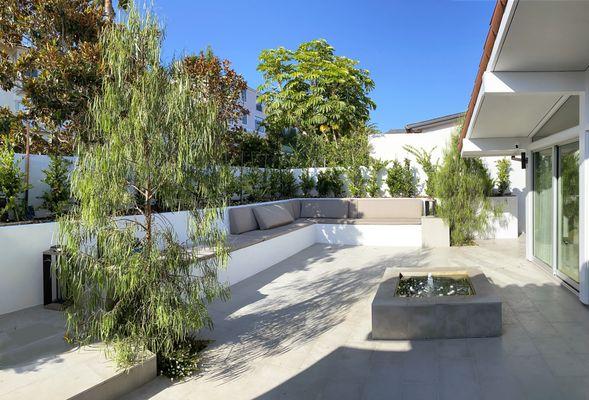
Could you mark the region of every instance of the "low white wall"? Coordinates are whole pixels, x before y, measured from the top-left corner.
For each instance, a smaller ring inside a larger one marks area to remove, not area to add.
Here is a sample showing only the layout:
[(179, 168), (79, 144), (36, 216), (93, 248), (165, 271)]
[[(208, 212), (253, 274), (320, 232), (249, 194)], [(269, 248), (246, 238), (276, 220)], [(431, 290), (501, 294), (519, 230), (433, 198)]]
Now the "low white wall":
[(311, 225), (285, 235), (266, 241), (261, 242), (255, 245), (234, 251), (230, 255), (230, 260), (226, 269), (219, 273), (220, 281), (229, 283), (231, 285), (235, 284), (266, 269), (279, 262), (301, 251), (315, 243), (315, 226)]
[(356, 225), (334, 224), (316, 224), (316, 242), (326, 244), (351, 245), (378, 246), (407, 247), (422, 247), (421, 225)]
[[(54, 222), (42, 223), (11, 225), (0, 226), (0, 315), (26, 308), (42, 304), (43, 297), (42, 252), (57, 244), (58, 236), (58, 224)], [(161, 213), (155, 221), (155, 225), (172, 227), (182, 242), (187, 241), (189, 212)], [(130, 216), (135, 219), (140, 218), (136, 216)]]
[(477, 235), (482, 239), (517, 239), (519, 235), (518, 222), (518, 196), (506, 196), (504, 197), (494, 197), (490, 198), (493, 205), (501, 207), (502, 211), (500, 217), (492, 219), (491, 225), (488, 232)]
[(39, 223), (37, 224), (28, 224), (0, 227), (0, 315), (6, 313), (41, 304), (43, 303), (43, 289), (42, 252), (46, 250), (52, 245), (56, 244), (57, 223)]

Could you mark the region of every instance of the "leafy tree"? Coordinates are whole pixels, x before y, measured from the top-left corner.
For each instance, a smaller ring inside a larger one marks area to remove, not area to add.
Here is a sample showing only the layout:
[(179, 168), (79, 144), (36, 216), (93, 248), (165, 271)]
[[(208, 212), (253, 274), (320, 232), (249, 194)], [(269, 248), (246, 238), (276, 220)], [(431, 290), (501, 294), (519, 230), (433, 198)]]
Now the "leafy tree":
[(69, 184), (69, 168), (71, 164), (68, 160), (60, 156), (50, 155), (50, 163), (47, 169), (42, 170), (45, 176), (42, 181), (49, 186), (49, 190), (42, 195), (43, 203), (43, 207), (55, 215), (61, 215), (69, 210), (71, 203), (71, 198)]
[(266, 124), (271, 130), (279, 131), (285, 128), (295, 127), (300, 133), (305, 132), (312, 135), (325, 135), (336, 141), (341, 137), (352, 134), (369, 120), (369, 112), (377, 107), (367, 94), (374, 88), (374, 84), (367, 70), (357, 68), (357, 61), (335, 54), (335, 50), (324, 39), (303, 43), (294, 51), (282, 47), (262, 51), (258, 70), (263, 74), (264, 82), (259, 88), (262, 93), (259, 99), (265, 104)]
[[(178, 348), (189, 345), (190, 335), (204, 327), (212, 327), (212, 321), (207, 312), (207, 305), (216, 298), (227, 299), (228, 289), (218, 281), (218, 269), (225, 266), (228, 256), (224, 230), (217, 223), (223, 211), (227, 172), (220, 162), (221, 157), (220, 138), (225, 128), (217, 119), (217, 110), (213, 103), (200, 101), (191, 91), (189, 77), (180, 62), (167, 67), (161, 64), (161, 30), (151, 13), (140, 14), (132, 8), (125, 23), (108, 29), (101, 37), (102, 60), (105, 69), (103, 93), (92, 101), (89, 122), (90, 141), (79, 144), (78, 163), (71, 176), (72, 193), (77, 202), (70, 213), (60, 219), (60, 240), (63, 250), (60, 268), (60, 280), (66, 285), (69, 304), (66, 310), (68, 338), (84, 343), (99, 339), (114, 348), (117, 361), (124, 365), (136, 361), (147, 349), (165, 358), (174, 357)], [(181, 242), (165, 217), (153, 210), (156, 197), (164, 209), (189, 211), (188, 242)], [(126, 217), (128, 210), (135, 210), (136, 216)]]
[(204, 96), (206, 100), (210, 100), (216, 102), (219, 108), (218, 117), (226, 124), (240, 120), (243, 116), (248, 114), (248, 110), (243, 105), (240, 99), (242, 91), (247, 89), (247, 84), (243, 77), (232, 69), (230, 61), (226, 59), (221, 59), (215, 55), (210, 47), (206, 51), (202, 51), (197, 55), (188, 56), (182, 59), (183, 66), (190, 78), (192, 86), (196, 95), (200, 96)]
[(477, 158), (463, 158), (458, 149), (458, 135), (455, 134), (444, 152), (440, 167), (435, 176), (435, 197), (440, 200), (436, 208), (437, 214), (447, 222), (450, 229), (451, 245), (468, 245), (473, 243), (477, 232), (484, 232), (488, 229), (490, 218), (499, 214), (499, 210), (494, 208), (488, 198), (492, 193), (493, 183), (491, 178), (481, 159)]
[(509, 190), (510, 186), (510, 178), (511, 164), (510, 159), (504, 158), (496, 161), (497, 171), (497, 179), (496, 183), (497, 189), (497, 194), (502, 195), (506, 194)]
[(6, 143), (0, 147), (0, 220), (6, 221), (10, 218), (16, 221), (24, 219), (26, 206), (22, 194), (30, 187), (25, 183), (24, 174), (20, 168), (18, 163), (14, 161), (14, 150)]
[(389, 189), (389, 193), (391, 197), (414, 197), (417, 193), (417, 189), (416, 182), (409, 160), (405, 159), (403, 164), (396, 160), (393, 159), (392, 166), (388, 168), (387, 173), (386, 182)]
[[(23, 148), (25, 141), (22, 126), (23, 121), (30, 125), (31, 151), (72, 154), (75, 135), (85, 135), (84, 124), (87, 113), (89, 101), (100, 92), (102, 77), (99, 43), (99, 38), (103, 29), (112, 24), (113, 13), (112, 2), (99, 0), (0, 0), (0, 78), (0, 87), (4, 90), (17, 89), (21, 91), (24, 109), (15, 115), (22, 123), (13, 126), (12, 140)], [(128, 1), (119, 1), (119, 6), (128, 6)], [(105, 13), (105, 7), (111, 9)]]

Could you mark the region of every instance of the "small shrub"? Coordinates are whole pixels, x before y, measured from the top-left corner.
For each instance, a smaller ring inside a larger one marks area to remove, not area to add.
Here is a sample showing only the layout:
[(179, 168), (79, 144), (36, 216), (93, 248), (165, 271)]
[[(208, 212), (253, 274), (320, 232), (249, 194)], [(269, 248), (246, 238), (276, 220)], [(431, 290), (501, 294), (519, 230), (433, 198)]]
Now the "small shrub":
[(280, 186), (281, 184), (280, 190), (282, 198), (291, 198), (296, 197), (298, 190), (298, 184), (292, 170), (282, 169), (284, 170), (280, 170)]
[(300, 188), (302, 192), (304, 197), (310, 197), (311, 193), (316, 187), (316, 181), (314, 177), (310, 175), (309, 171), (306, 169), (304, 169), (301, 174), (299, 178), (300, 182)]
[(342, 197), (344, 193), (344, 183), (341, 177), (341, 170), (337, 168), (333, 168), (319, 172), (317, 182), (317, 190), (320, 197)]
[(477, 232), (486, 232), (492, 215), (497, 216), (500, 210), (493, 207), (488, 198), (492, 191), (493, 183), (489, 173), (480, 159), (476, 158), (463, 158), (458, 150), (458, 135), (454, 135), (444, 153), (440, 167), (435, 176), (435, 196), (440, 199), (437, 205), (437, 214), (446, 221), (450, 229), (451, 245), (469, 245), (474, 242)]
[(414, 197), (417, 193), (417, 189), (416, 180), (413, 174), (409, 160), (405, 159), (403, 164), (396, 160), (393, 161), (392, 166), (388, 169), (387, 174), (386, 182), (389, 188), (389, 193), (391, 197)]
[(256, 168), (251, 168), (243, 174), (242, 179), (243, 196), (250, 202), (258, 202), (266, 200), (270, 195), (271, 191), (269, 173), (267, 170), (263, 170)]
[(42, 181), (49, 186), (49, 190), (44, 193), (41, 197), (43, 200), (43, 207), (52, 213), (57, 216), (61, 215), (67, 212), (71, 204), (68, 169), (71, 164), (68, 160), (63, 157), (51, 155), (49, 167), (43, 170), (45, 177)]
[(194, 374), (199, 368), (200, 353), (209, 345), (209, 341), (199, 340), (193, 337), (188, 337), (184, 342), (177, 344), (174, 350), (167, 354), (157, 354), (157, 363), (160, 374), (164, 375), (173, 380), (183, 379)]
[(351, 197), (365, 197), (367, 193), (367, 187), (368, 179), (364, 175), (362, 167), (358, 166), (350, 166), (345, 169), (348, 187), (349, 192)]
[(388, 161), (385, 161), (377, 159), (370, 159), (370, 167), (368, 180), (367, 185), (367, 192), (370, 197), (381, 197), (382, 195), (380, 174), (388, 166)]
[(409, 146), (404, 146), (404, 149), (410, 153), (415, 156), (417, 162), (422, 168), (426, 176), (426, 179), (424, 187), (425, 189), (425, 193), (430, 197), (434, 197), (435, 191), (435, 174), (438, 169), (437, 163), (432, 163), (432, 154), (435, 149), (435, 147), (428, 152), (424, 149), (416, 149), (415, 147), (407, 145)]
[(501, 196), (507, 194), (510, 188), (510, 179), (511, 163), (509, 159), (504, 158), (496, 162), (497, 170), (497, 179), (495, 183), (497, 188), (497, 194)]
[(7, 143), (0, 150), (0, 220), (8, 221), (9, 220), (19, 221), (24, 219), (26, 212), (26, 205), (22, 194), (30, 187), (25, 183), (24, 174), (19, 167), (19, 163), (14, 161), (14, 151)]

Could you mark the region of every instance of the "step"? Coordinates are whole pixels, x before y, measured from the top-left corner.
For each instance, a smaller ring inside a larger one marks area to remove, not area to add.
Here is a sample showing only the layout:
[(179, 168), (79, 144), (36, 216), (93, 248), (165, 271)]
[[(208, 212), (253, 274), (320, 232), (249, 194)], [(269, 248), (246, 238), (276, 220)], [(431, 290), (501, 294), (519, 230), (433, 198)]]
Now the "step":
[(106, 356), (104, 345), (100, 344), (73, 348), (63, 341), (63, 316), (60, 312), (46, 310), (41, 307), (34, 308), (0, 316), (0, 400), (15, 399), (74, 399), (78, 400), (115, 399), (141, 386), (156, 377), (156, 357), (151, 354), (142, 362), (126, 370), (117, 368), (114, 362)]

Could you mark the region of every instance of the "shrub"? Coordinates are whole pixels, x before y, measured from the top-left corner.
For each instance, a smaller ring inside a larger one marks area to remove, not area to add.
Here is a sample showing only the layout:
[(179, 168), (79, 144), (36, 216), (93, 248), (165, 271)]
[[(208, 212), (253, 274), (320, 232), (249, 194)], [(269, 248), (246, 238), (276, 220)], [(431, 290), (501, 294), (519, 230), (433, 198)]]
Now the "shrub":
[(63, 157), (51, 155), (49, 167), (43, 170), (45, 177), (42, 181), (49, 186), (49, 190), (44, 193), (41, 197), (43, 200), (43, 207), (52, 213), (57, 216), (61, 215), (68, 211), (71, 203), (69, 182), (68, 169), (71, 164), (68, 160)]
[(310, 175), (309, 171), (306, 169), (304, 169), (301, 174), (299, 178), (300, 182), (300, 187), (304, 197), (310, 197), (311, 193), (316, 187), (316, 181), (314, 177)]
[(388, 169), (387, 173), (386, 182), (389, 189), (389, 193), (391, 197), (414, 197), (417, 193), (416, 179), (413, 174), (409, 160), (405, 159), (403, 164), (396, 160), (393, 160), (392, 166)]
[(255, 167), (254, 168), (250, 168), (241, 176), (243, 195), (247, 200), (249, 202), (258, 202), (266, 200), (270, 195), (272, 190), (270, 186), (269, 172)]
[(493, 185), (489, 173), (480, 159), (476, 158), (463, 158), (458, 150), (458, 135), (454, 135), (444, 153), (440, 167), (435, 176), (435, 196), (440, 200), (437, 206), (437, 214), (446, 221), (450, 229), (451, 245), (468, 245), (473, 243), (477, 232), (483, 232), (488, 229), (490, 217), (498, 214), (499, 210), (493, 208), (488, 197), (491, 193)]
[(320, 197), (342, 197), (344, 193), (344, 183), (341, 177), (341, 170), (337, 168), (332, 168), (319, 172), (317, 182), (317, 190)]
[(426, 176), (425, 184), (424, 186), (426, 194), (430, 197), (434, 197), (435, 191), (435, 174), (438, 168), (437, 162), (435, 165), (432, 161), (432, 154), (435, 149), (435, 147), (428, 152), (424, 149), (416, 149), (415, 147), (407, 145), (409, 146), (404, 146), (404, 149), (410, 153), (415, 156), (417, 162), (422, 168)]
[(157, 362), (160, 373), (174, 380), (182, 379), (192, 375), (198, 370), (201, 353), (209, 343), (208, 341), (199, 340), (193, 337), (189, 337), (183, 341), (175, 344), (173, 351), (165, 355), (161, 354), (157, 356)]
[(351, 197), (365, 197), (367, 193), (367, 187), (368, 179), (364, 176), (364, 172), (361, 166), (350, 166), (345, 169), (346, 173), (347, 183), (349, 192)]
[(369, 178), (368, 176), (367, 191), (369, 196), (374, 198), (375, 197), (381, 197), (382, 195), (380, 174), (387, 166), (389, 162), (377, 159), (371, 158), (370, 161)]
[(509, 191), (510, 185), (510, 179), (511, 163), (509, 159), (504, 158), (496, 162), (497, 170), (497, 179), (495, 183), (497, 187), (497, 195), (505, 195)]
[(292, 170), (284, 169), (279, 170), (280, 190), (281, 198), (291, 198), (296, 197), (298, 190), (298, 184)]
[(14, 151), (7, 142), (0, 149), (0, 220), (7, 221), (11, 219), (15, 221), (19, 221), (25, 219), (26, 209), (26, 204), (22, 195), (29, 187), (25, 181), (24, 173), (20, 170), (19, 163), (14, 161)]

